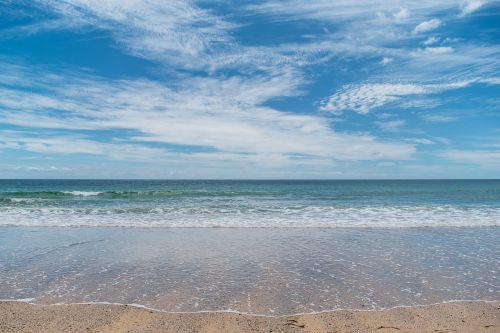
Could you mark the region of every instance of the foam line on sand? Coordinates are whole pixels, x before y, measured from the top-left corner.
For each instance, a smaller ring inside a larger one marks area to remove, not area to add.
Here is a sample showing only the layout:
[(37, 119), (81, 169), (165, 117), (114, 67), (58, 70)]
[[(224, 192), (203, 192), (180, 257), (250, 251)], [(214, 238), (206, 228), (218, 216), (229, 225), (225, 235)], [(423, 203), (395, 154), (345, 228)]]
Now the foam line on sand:
[(155, 332), (328, 332), (491, 332), (500, 332), (500, 302), (452, 302), (416, 307), (402, 307), (385, 310), (363, 311), (351, 311), (345, 310), (278, 317), (253, 316), (234, 312), (174, 313), (160, 312), (136, 306), (111, 304), (36, 305), (24, 302), (2, 301), (0, 305), (0, 332)]

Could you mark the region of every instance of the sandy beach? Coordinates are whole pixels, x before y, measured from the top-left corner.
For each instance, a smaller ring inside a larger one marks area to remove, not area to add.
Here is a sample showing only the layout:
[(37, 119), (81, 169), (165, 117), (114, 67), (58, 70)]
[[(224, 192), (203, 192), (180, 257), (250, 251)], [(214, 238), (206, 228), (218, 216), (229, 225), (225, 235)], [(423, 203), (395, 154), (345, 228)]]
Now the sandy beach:
[(277, 317), (256, 316), (225, 312), (211, 313), (169, 313), (154, 311), (143, 308), (125, 305), (90, 304), (54, 305), (35, 305), (22, 302), (0, 302), (0, 332), (181, 332), (391, 332), (500, 332), (500, 302), (455, 302), (417, 307), (404, 307), (378, 311), (338, 311)]

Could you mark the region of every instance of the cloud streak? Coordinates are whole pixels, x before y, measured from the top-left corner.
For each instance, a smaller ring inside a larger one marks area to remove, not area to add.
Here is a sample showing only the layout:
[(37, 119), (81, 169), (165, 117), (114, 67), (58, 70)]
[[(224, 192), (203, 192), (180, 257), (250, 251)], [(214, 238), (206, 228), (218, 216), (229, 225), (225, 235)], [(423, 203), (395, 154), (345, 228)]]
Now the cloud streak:
[(122, 1), (116, 0), (99, 1), (95, 0), (68, 0), (63, 2), (48, 0), (37, 0), (33, 2), (38, 7), (38, 14), (35, 18), (35, 22), (9, 30), (6, 37), (18, 34), (31, 34), (53, 30), (76, 31), (99, 31), (109, 33), (116, 41), (119, 48), (134, 56), (150, 60), (169, 68), (207, 71), (211, 73), (226, 69), (248, 72), (261, 71), (276, 72), (279, 65), (297, 68), (329, 59), (328, 54), (332, 52), (330, 44), (318, 43), (272, 45), (274, 46), (244, 45), (234, 37), (234, 33), (241, 25), (229, 21), (207, 9), (202, 8), (193, 1), (185, 1), (177, 0), (171, 1), (151, 0), (147, 1), (129, 0)]
[(460, 14), (458, 15), (462, 17), (470, 14), (476, 11), (482, 7), (488, 1), (480, 0), (470, 0), (463, 2)]
[(426, 85), (416, 84), (369, 83), (358, 85), (348, 85), (322, 102), (320, 108), (321, 110), (330, 112), (334, 114), (340, 114), (348, 110), (362, 114), (366, 114), (373, 110), (381, 107), (387, 104), (402, 101), (404, 97), (419, 95), (436, 94), (447, 90), (458, 89), (466, 87), (472, 83), (472, 81), (464, 81), (447, 84), (430, 84)]
[[(239, 154), (286, 156), (297, 155), (337, 160), (406, 159), (415, 151), (412, 145), (377, 140), (370, 135), (339, 133), (331, 129), (329, 120), (318, 116), (291, 114), (263, 105), (273, 98), (299, 94), (299, 82), (291, 72), (272, 77), (265, 76), (248, 79), (239, 77), (223, 79), (201, 78), (179, 83), (177, 87), (167, 87), (157, 82), (146, 80), (117, 80), (112, 82), (86, 75), (80, 77), (67, 74), (60, 76), (53, 73), (33, 72), (25, 67), (21, 73), (28, 75), (24, 86), (0, 85), (0, 113), (2, 122), (25, 127), (67, 130), (104, 130), (117, 129), (133, 131), (137, 134), (119, 138), (137, 144), (156, 143), (183, 146), (195, 146), (220, 152)], [(33, 76), (38, 77), (37, 83), (45, 88), (42, 93), (33, 93), (34, 88), (27, 84)], [(12, 76), (19, 80), (20, 74)]]
[(441, 20), (433, 18), (433, 19), (426, 21), (422, 22), (415, 27), (413, 31), (414, 34), (417, 34), (425, 32), (436, 29), (437, 28), (442, 24)]
[(209, 11), (200, 8), (190, 1), (182, 1), (178, 0), (166, 1), (109, 0), (105, 1), (93, 0), (71, 0), (65, 1), (35, 0), (41, 12), (48, 12), (56, 17), (43, 21), (45, 29), (93, 29), (97, 28), (111, 32), (115, 39), (133, 55), (159, 60), (173, 62), (184, 57), (191, 59), (196, 58), (208, 50), (218, 45), (232, 43), (232, 39), (229, 33), (234, 25), (223, 20)]
[(447, 150), (440, 153), (440, 157), (441, 156), (447, 159), (459, 162), (480, 165), (484, 167), (500, 167), (500, 151), (496, 150)]

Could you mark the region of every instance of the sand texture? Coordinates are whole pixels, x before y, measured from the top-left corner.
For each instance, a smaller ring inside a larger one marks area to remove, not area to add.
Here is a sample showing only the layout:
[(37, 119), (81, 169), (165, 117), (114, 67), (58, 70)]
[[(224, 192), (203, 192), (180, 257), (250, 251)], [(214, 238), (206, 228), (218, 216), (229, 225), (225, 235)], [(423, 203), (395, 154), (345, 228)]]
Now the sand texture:
[(127, 305), (83, 304), (61, 305), (34, 305), (21, 302), (0, 302), (0, 332), (340, 332), (495, 332), (500, 332), (500, 302), (456, 302), (418, 307), (409, 307), (378, 311), (339, 311), (281, 317), (267, 317), (246, 315), (235, 313), (192, 313), (180, 314), (159, 312)]

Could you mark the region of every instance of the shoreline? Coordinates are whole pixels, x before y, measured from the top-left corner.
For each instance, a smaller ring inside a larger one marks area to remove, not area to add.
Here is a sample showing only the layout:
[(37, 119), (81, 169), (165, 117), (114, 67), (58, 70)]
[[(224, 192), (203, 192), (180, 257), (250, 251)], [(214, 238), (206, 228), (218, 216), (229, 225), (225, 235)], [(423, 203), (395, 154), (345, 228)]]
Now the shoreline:
[(339, 310), (279, 316), (253, 315), (229, 311), (176, 313), (150, 309), (137, 305), (96, 303), (84, 304), (35, 304), (17, 300), (1, 300), (0, 305), (0, 332), (184, 332), (340, 332), (496, 332), (500, 332), (500, 301), (452, 301), (430, 305), (402, 306), (381, 310)]
[(280, 315), (276, 315), (252, 313), (230, 309), (214, 310), (186, 311), (171, 311), (159, 309), (136, 303), (128, 303), (108, 302), (104, 301), (100, 302), (91, 302), (49, 303), (37, 303), (34, 298), (28, 298), (24, 299), (0, 299), (0, 306), (4, 303), (23, 303), (36, 306), (50, 307), (51, 306), (85, 306), (89, 305), (120, 306), (142, 309), (163, 314), (167, 314), (184, 315), (229, 313), (248, 316), (270, 318), (282, 318), (294, 316), (317, 315), (326, 313), (345, 312), (372, 312), (387, 311), (408, 308), (423, 308), (447, 304), (462, 303), (500, 303), (500, 301), (494, 300), (482, 300), (484, 299), (472, 300), (465, 299), (449, 300), (429, 304), (401, 305), (384, 308), (345, 308), (337, 309), (295, 313)]

